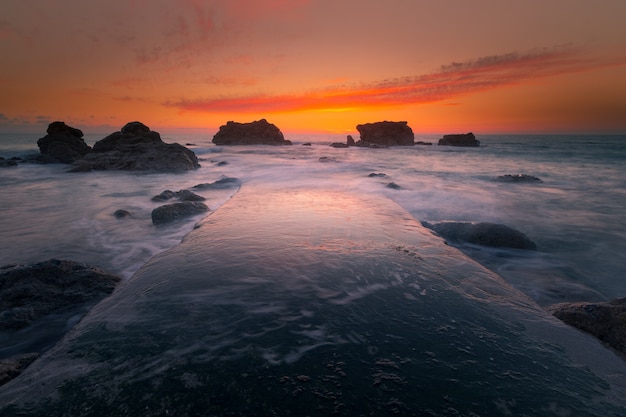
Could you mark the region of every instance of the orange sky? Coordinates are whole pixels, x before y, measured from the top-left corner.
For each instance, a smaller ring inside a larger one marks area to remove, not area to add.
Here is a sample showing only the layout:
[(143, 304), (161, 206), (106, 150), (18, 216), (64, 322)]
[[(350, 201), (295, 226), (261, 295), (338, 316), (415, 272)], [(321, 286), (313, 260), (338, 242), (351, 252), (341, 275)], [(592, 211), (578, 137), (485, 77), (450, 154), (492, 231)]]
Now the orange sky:
[(383, 120), (407, 120), (416, 133), (574, 132), (626, 133), (626, 0), (527, 0), (519, 3), (496, 0), (172, 0), (3, 0), (0, 30), (0, 132), (23, 131), (43, 132), (50, 121), (61, 120), (86, 132), (117, 130), (127, 122), (138, 119), (159, 132), (190, 128), (213, 131), (230, 119), (243, 122), (266, 118), (286, 132), (301, 131), (355, 132), (355, 124)]

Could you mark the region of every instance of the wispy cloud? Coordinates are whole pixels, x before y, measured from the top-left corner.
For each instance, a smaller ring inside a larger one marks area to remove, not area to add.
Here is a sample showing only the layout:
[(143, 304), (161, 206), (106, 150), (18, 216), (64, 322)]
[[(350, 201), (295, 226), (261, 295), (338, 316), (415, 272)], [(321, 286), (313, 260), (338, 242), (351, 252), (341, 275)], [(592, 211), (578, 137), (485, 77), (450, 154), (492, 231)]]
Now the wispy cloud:
[(428, 74), (383, 80), (372, 83), (353, 85), (344, 85), (294, 94), (280, 95), (262, 95), (200, 99), (185, 99), (164, 104), (187, 111), (218, 112), (286, 112), (308, 110), (336, 110), (348, 108), (362, 108), (427, 103), (453, 99), (469, 94), (501, 87), (520, 84), (535, 79), (590, 70), (613, 65), (626, 65), (626, 55), (614, 61), (599, 60), (570, 47), (559, 47), (528, 52), (488, 56), (464, 62), (454, 62), (441, 66), (439, 70)]

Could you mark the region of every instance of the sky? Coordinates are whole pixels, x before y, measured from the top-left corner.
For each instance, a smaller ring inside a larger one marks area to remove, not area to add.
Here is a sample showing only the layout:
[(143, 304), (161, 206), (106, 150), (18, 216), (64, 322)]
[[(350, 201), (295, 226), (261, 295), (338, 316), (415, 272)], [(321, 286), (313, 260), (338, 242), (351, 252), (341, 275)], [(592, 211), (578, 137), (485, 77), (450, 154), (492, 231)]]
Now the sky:
[(357, 124), (384, 120), (407, 121), (416, 133), (626, 133), (626, 0), (617, 0), (319, 0), (1, 0), (0, 19), (0, 132), (27, 131), (44, 132), (49, 122), (60, 120), (85, 132), (119, 130), (126, 122), (138, 120), (158, 131), (215, 131), (229, 120), (247, 122), (265, 118), (285, 132), (353, 133)]

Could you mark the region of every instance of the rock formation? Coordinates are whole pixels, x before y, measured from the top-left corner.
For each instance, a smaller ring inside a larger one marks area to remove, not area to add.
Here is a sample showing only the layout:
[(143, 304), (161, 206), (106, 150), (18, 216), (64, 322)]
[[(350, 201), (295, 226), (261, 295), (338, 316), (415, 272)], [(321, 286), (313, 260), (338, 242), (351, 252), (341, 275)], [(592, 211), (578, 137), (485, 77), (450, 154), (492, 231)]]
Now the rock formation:
[(626, 358), (626, 298), (620, 298), (608, 302), (592, 303), (562, 303), (551, 306), (549, 310), (553, 315), (568, 324), (594, 336), (612, 348), (619, 352), (622, 356)]
[(145, 125), (139, 122), (132, 122), (127, 124), (120, 130), (95, 143), (92, 152), (84, 156), (84, 160), (79, 163), (75, 171), (83, 171), (87, 168), (97, 170), (150, 170), (174, 172), (179, 171), (193, 170), (199, 167), (197, 156), (192, 151), (177, 143), (168, 144), (162, 141), (158, 132), (152, 131)]
[(153, 224), (158, 225), (167, 223), (184, 218), (203, 213), (209, 210), (209, 207), (203, 203), (194, 201), (185, 201), (182, 202), (167, 204), (154, 209), (151, 214)]
[(470, 147), (478, 147), (481, 143), (476, 139), (474, 134), (470, 132), (465, 134), (452, 134), (444, 135), (442, 139), (439, 140), (438, 145), (441, 146), (447, 146)]
[(241, 123), (230, 121), (225, 125), (221, 126), (219, 130), (214, 136), (212, 142), (218, 145), (292, 145), (291, 141), (285, 140), (283, 135), (279, 128), (273, 124), (269, 123), (264, 119), (248, 123)]
[(488, 223), (450, 222), (443, 222), (432, 224), (424, 222), (423, 225), (433, 230), (441, 236), (452, 241), (460, 241), (484, 246), (509, 248), (531, 250), (537, 250), (536, 244), (530, 240), (527, 236), (520, 232), (505, 225), (500, 224)]
[(526, 183), (539, 183), (544, 182), (539, 178), (531, 175), (525, 174), (516, 174), (514, 175), (510, 174), (507, 174), (496, 177), (496, 181), (503, 182)]
[(91, 152), (91, 148), (82, 140), (83, 134), (81, 130), (71, 127), (60, 121), (56, 121), (49, 124), (47, 131), (47, 135), (37, 141), (41, 154), (51, 157), (53, 161), (64, 163), (70, 163), (82, 159), (87, 153)]
[(89, 302), (94, 302), (110, 294), (120, 281), (119, 277), (81, 263), (53, 259), (48, 261), (30, 265), (7, 266), (0, 268), (0, 331), (14, 331), (27, 326), (35, 320), (43, 316), (59, 310), (63, 310)]
[[(355, 144), (358, 146), (372, 147), (370, 145), (391, 146), (410, 146), (414, 145), (414, 134), (406, 121), (396, 122), (385, 121), (379, 122), (356, 125), (356, 129), (360, 132), (360, 141)], [(351, 141), (348, 138), (348, 143)]]

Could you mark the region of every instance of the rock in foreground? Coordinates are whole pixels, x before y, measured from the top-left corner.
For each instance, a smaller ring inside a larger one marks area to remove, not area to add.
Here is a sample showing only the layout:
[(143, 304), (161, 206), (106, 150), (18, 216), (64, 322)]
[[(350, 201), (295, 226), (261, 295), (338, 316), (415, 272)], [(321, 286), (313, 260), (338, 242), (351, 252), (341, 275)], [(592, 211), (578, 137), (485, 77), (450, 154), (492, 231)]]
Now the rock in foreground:
[(60, 121), (56, 121), (49, 124), (47, 131), (47, 135), (36, 142), (42, 155), (46, 155), (59, 162), (64, 163), (72, 163), (83, 158), (87, 153), (91, 152), (91, 148), (82, 140), (83, 134), (81, 130), (71, 127)]
[(414, 145), (414, 134), (406, 121), (396, 122), (385, 121), (380, 122), (360, 124), (355, 127), (360, 132), (360, 141), (355, 144), (358, 146), (369, 146), (373, 145), (388, 146), (410, 146)]
[(219, 130), (214, 136), (212, 142), (218, 145), (292, 145), (291, 141), (285, 140), (283, 134), (277, 126), (269, 123), (265, 118), (251, 123), (242, 123), (230, 121), (225, 125), (221, 126)]
[(184, 218), (203, 213), (210, 209), (203, 203), (195, 201), (185, 201), (183, 202), (174, 203), (161, 206), (153, 210), (151, 215), (153, 224), (158, 225), (167, 223)]
[(441, 146), (447, 146), (470, 147), (478, 147), (481, 143), (476, 139), (474, 134), (470, 132), (465, 134), (454, 134), (444, 135), (442, 139), (439, 140), (438, 145)]
[(158, 132), (152, 131), (145, 125), (139, 122), (132, 122), (127, 124), (120, 130), (95, 143), (93, 148), (93, 152), (86, 155), (83, 162), (74, 170), (81, 171), (92, 169), (97, 170), (151, 170), (172, 172), (192, 170), (199, 167), (198, 159), (192, 151), (177, 143), (168, 144), (162, 141)]
[(13, 331), (26, 327), (35, 320), (53, 312), (66, 309), (86, 303), (98, 301), (111, 293), (119, 282), (121, 278), (85, 264), (69, 261), (52, 259), (47, 261), (31, 265), (6, 266), (0, 269), (0, 331)]
[(536, 244), (530, 240), (527, 236), (520, 232), (505, 225), (500, 224), (488, 223), (452, 222), (441, 222), (433, 224), (423, 223), (423, 225), (431, 229), (444, 238), (455, 241), (460, 241), (484, 246), (509, 248), (531, 250), (537, 250)]
[(618, 352), (626, 358), (626, 298), (620, 298), (608, 302), (596, 303), (565, 303), (554, 305), (549, 308), (550, 312), (556, 317), (568, 324), (592, 335)]

